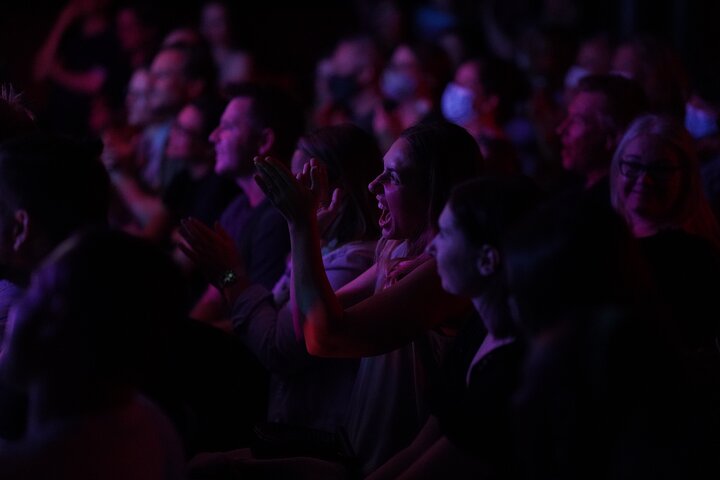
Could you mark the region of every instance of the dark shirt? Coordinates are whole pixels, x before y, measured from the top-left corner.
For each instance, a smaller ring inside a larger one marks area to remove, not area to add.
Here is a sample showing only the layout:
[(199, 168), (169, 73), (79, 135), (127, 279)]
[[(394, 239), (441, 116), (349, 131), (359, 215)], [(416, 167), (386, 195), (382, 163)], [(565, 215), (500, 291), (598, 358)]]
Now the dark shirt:
[(221, 217), (220, 224), (229, 234), (233, 238), (245, 264), (247, 273), (251, 282), (260, 284), (270, 290), (285, 271), (286, 257), (290, 249), (290, 244), (287, 223), (280, 213), (274, 208), (268, 199), (264, 199), (257, 207), (251, 207), (247, 196), (241, 194), (226, 208)]
[(720, 304), (716, 301), (720, 286), (720, 255), (712, 245), (701, 237), (689, 234), (681, 230), (668, 230), (649, 237), (640, 239), (640, 246), (647, 258), (662, 301), (669, 309), (673, 329), (684, 346), (691, 349), (704, 348), (714, 348), (715, 340), (720, 322)]
[(233, 182), (225, 178), (217, 176), (213, 171), (199, 179), (193, 179), (187, 171), (183, 170), (173, 178), (163, 196), (163, 201), (175, 220), (187, 217), (193, 217), (208, 225), (212, 225), (220, 216), (228, 205), (239, 193), (238, 188)]

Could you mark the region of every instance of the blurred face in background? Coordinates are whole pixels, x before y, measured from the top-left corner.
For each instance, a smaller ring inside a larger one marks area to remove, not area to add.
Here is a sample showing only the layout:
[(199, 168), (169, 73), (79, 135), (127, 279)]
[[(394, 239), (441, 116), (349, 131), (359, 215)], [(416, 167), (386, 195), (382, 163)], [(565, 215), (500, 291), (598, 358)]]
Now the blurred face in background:
[(209, 146), (208, 142), (203, 133), (204, 125), (203, 115), (197, 107), (193, 105), (187, 105), (180, 111), (170, 132), (166, 149), (166, 155), (170, 158), (188, 161), (205, 159), (208, 153)]
[(137, 69), (132, 76), (128, 86), (128, 91), (125, 99), (127, 114), (127, 120), (129, 125), (137, 127), (142, 127), (148, 124), (152, 117), (149, 101), (151, 90), (151, 81), (149, 72), (144, 69)]

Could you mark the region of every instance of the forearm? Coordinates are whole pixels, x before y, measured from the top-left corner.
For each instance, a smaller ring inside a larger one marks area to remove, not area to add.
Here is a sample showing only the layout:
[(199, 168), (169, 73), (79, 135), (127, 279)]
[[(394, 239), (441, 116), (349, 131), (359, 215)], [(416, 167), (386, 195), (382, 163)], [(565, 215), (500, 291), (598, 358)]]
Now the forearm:
[(231, 313), (230, 317), (234, 333), (268, 370), (277, 374), (291, 374), (302, 368), (310, 357), (307, 352), (302, 337), (297, 337), (293, 328), (291, 314), (288, 309), (279, 309), (274, 305), (271, 292), (259, 285), (254, 285), (247, 288), (243, 293), (236, 297), (231, 306)]
[(319, 234), (315, 225), (312, 221), (304, 228), (291, 227), (290, 231), (292, 251), (293, 289), (294, 308), (293, 312), (296, 322), (302, 325), (308, 351), (312, 354), (321, 354), (325, 350), (333, 335), (342, 328), (343, 309), (330, 284), (324, 269), (321, 252)]
[(128, 208), (137, 222), (144, 228), (156, 217), (161, 214), (164, 208), (160, 199), (146, 193), (142, 191), (136, 180), (128, 174), (120, 171), (111, 171), (110, 175), (113, 184)]
[(59, 65), (55, 65), (50, 71), (49, 77), (63, 87), (74, 92), (87, 95), (93, 95), (99, 92), (105, 82), (106, 74), (102, 69), (95, 69), (85, 72), (74, 72), (66, 69)]

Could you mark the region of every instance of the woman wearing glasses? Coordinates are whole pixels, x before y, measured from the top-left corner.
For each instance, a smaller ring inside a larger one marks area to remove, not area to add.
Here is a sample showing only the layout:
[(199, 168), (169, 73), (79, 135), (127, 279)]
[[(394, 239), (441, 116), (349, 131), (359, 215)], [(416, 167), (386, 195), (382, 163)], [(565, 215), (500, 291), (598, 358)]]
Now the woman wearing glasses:
[(654, 115), (646, 115), (635, 120), (622, 139), (613, 158), (610, 171), (611, 202), (616, 211), (625, 219), (634, 236), (638, 238), (650, 264), (655, 280), (679, 334), (677, 338), (692, 350), (712, 346), (715, 342), (720, 308), (713, 300), (720, 287), (720, 230), (701, 187), (699, 166), (692, 139), (683, 126), (670, 117)]

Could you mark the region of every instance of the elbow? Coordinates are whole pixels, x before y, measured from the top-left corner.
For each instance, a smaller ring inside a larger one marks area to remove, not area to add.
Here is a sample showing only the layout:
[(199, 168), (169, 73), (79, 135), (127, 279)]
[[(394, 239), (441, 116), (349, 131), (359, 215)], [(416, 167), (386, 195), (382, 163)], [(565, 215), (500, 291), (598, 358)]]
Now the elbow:
[(316, 357), (327, 357), (332, 356), (332, 352), (328, 345), (327, 336), (322, 333), (309, 322), (304, 325), (304, 335), (306, 348), (309, 354)]

